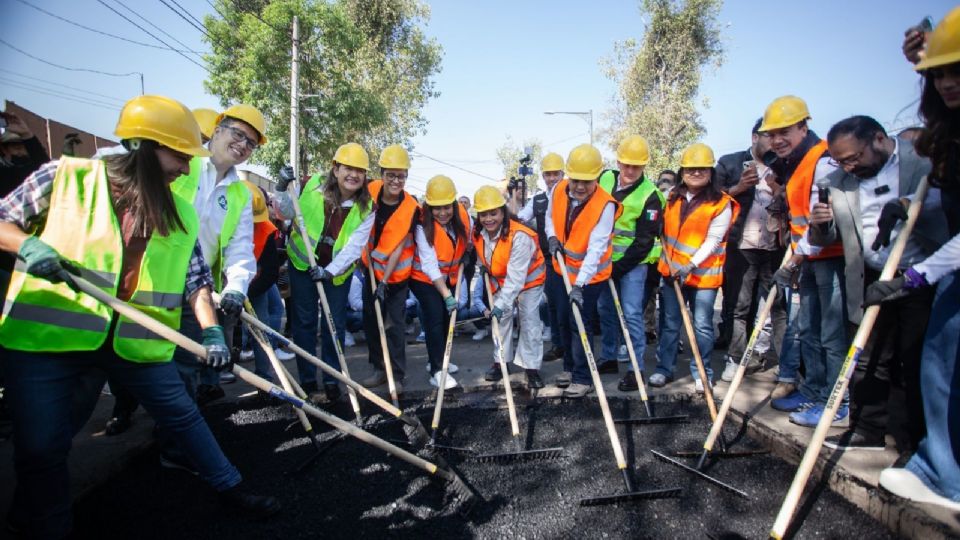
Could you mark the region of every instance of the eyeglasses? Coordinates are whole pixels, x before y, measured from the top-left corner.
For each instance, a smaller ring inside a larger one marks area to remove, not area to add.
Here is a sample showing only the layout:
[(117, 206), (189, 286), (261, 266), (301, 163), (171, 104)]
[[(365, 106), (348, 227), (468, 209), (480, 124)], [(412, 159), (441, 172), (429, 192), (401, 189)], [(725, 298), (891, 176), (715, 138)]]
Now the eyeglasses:
[(848, 157), (840, 159), (833, 158), (831, 157), (828, 161), (829, 164), (836, 167), (841, 168), (858, 164), (861, 158), (870, 144), (865, 144), (861, 147), (860, 151)]
[(402, 174), (389, 172), (384, 175), (385, 181), (395, 183), (402, 183), (406, 181), (408, 175)]
[(250, 138), (240, 129), (230, 126), (219, 126), (225, 129), (230, 133), (233, 142), (243, 142), (247, 149), (251, 152), (259, 147), (258, 142)]

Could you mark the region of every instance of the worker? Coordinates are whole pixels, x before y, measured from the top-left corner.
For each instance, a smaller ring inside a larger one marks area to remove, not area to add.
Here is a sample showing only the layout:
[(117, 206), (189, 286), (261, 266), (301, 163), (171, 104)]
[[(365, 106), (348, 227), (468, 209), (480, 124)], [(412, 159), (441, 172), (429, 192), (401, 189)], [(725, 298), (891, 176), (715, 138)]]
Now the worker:
[[(539, 371), (543, 358), (542, 323), (539, 313), (540, 299), (545, 278), (545, 261), (537, 245), (536, 234), (533, 230), (512, 219), (505, 198), (494, 186), (483, 186), (474, 194), (474, 207), (477, 212), (477, 223), (474, 227), (473, 242), (483, 274), (489, 279), (492, 296), (483, 315), (498, 321), (501, 351), (495, 353), (495, 360), (501, 352), (500, 362), (511, 361), (524, 369), (529, 389), (534, 390), (544, 387)], [(502, 379), (502, 371), (496, 361), (484, 376), (486, 381), (498, 381)], [(514, 318), (519, 319), (519, 338), (516, 354), (513, 349)]]
[(212, 109), (206, 108), (196, 108), (192, 110), (192, 112), (200, 128), (203, 142), (205, 145), (212, 137), (217, 124), (217, 120), (219, 116), (218, 112)]
[(364, 287), (364, 306), (374, 306), (374, 296), (379, 302), (383, 326), (379, 325), (373, 308), (364, 311), (364, 330), (368, 340), (369, 360), (375, 369), (372, 375), (360, 382), (365, 386), (375, 387), (388, 382), (381, 343), (376, 337), (381, 331), (385, 335), (397, 392), (401, 392), (406, 370), (404, 335), (405, 326), (404, 309), (409, 290), (408, 280), (411, 274), (415, 249), (414, 234), (420, 211), (417, 201), (404, 190), (411, 162), (407, 152), (401, 145), (392, 145), (383, 149), (378, 161), (383, 179), (370, 182), (370, 194), (375, 203), (375, 218), (362, 255), (363, 264), (374, 272), (375, 282)]
[[(571, 286), (563, 301), (558, 304), (561, 335), (564, 341), (564, 360), (563, 371), (555, 380), (556, 386), (564, 389), (563, 395), (572, 398), (583, 398), (594, 389), (585, 351), (580, 339), (573, 339), (577, 333), (584, 330), (587, 342), (592, 346), (594, 327), (598, 318), (597, 302), (600, 294), (612, 274), (613, 245), (611, 239), (615, 223), (621, 214), (621, 205), (604, 190), (598, 188), (598, 180), (603, 168), (603, 159), (598, 149), (587, 143), (571, 150), (565, 164), (566, 179), (557, 184), (550, 199), (545, 228), (547, 233), (551, 263), (558, 274), (565, 271)], [(578, 328), (568, 302), (578, 307), (584, 328)], [(559, 254), (563, 260), (563, 268), (556, 258)]]
[[(322, 361), (337, 370), (341, 369), (340, 361), (327, 324), (319, 321), (317, 282), (321, 281), (342, 350), (345, 339), (347, 304), (352, 274), (373, 224), (373, 202), (367, 188), (368, 154), (358, 143), (352, 142), (340, 145), (334, 155), (331, 168), (325, 176), (313, 174), (303, 188), (298, 200), (311, 247), (307, 248), (298, 226), (292, 227), (286, 251), (290, 261), (288, 269), (291, 289), (291, 329), (294, 342), (300, 347), (310, 352), (315, 352), (319, 325)], [(294, 170), (290, 166), (282, 168), (277, 186), (279, 215), (284, 219), (295, 219), (295, 210), (287, 190), (294, 177)], [(297, 362), (300, 385), (310, 396), (318, 391), (317, 368), (298, 356)], [(340, 398), (341, 392), (337, 379), (323, 373), (324, 397), (329, 403)], [(307, 251), (314, 248), (316, 266), (310, 268)]]
[[(458, 274), (467, 251), (472, 248), (470, 233), (472, 222), (467, 212), (456, 199), (456, 187), (448, 176), (438, 175), (431, 178), (427, 183), (424, 201), (421, 207), (421, 218), (415, 229), (416, 248), (410, 282), (410, 289), (418, 301), (421, 317), (420, 323), (425, 335), (431, 385), (439, 387), (444, 352), (451, 313), (458, 309), (458, 302), (453, 291), (458, 283)], [(455, 388), (458, 382), (449, 374), (458, 372), (456, 364), (449, 363), (445, 389)]]
[(733, 198), (721, 191), (716, 176), (714, 153), (710, 147), (701, 143), (694, 143), (682, 152), (679, 173), (679, 184), (670, 192), (664, 213), (663, 252), (658, 264), (658, 270), (663, 278), (662, 328), (659, 338), (656, 371), (648, 378), (652, 387), (662, 387), (673, 377), (677, 354), (677, 345), (682, 318), (680, 300), (675, 293), (674, 283), (680, 283), (684, 303), (689, 305), (697, 343), (708, 379), (702, 382), (694, 358), (689, 362), (697, 393), (703, 393), (712, 383), (711, 354), (714, 347), (714, 332), (713, 321), (715, 300), (724, 278), (723, 272), (727, 232), (739, 213), (739, 206)]
[(14, 448), (17, 485), (9, 517), (11, 526), (30, 537), (59, 538), (68, 536), (72, 527), (68, 458), (71, 441), (92, 413), (106, 373), (132, 392), (161, 427), (171, 433), (204, 480), (220, 493), (221, 500), (252, 515), (264, 516), (279, 510), (277, 499), (252, 494), (233, 465), (226, 459), (170, 360), (175, 346), (80, 292), (72, 281), (78, 275), (173, 329), (181, 326), (181, 303), (189, 304), (201, 332), (206, 364), (221, 368), (229, 364), (229, 351), (211, 299), (212, 277), (197, 240), (199, 223), (191, 204), (170, 192), (168, 184), (189, 169), (190, 156), (205, 156), (198, 125), (186, 106), (166, 97), (146, 95), (129, 100), (121, 111), (115, 132), (129, 152), (99, 160), (66, 158), (46, 164), (0, 202), (0, 249), (17, 254), (24, 268), (14, 272), (8, 296), (8, 309), (0, 320), (0, 339), (7, 350), (6, 372), (9, 403), (14, 419)]
[[(658, 260), (661, 252), (660, 235), (664, 197), (654, 184), (643, 174), (650, 157), (647, 141), (639, 135), (631, 135), (622, 140), (617, 149), (617, 170), (606, 170), (600, 175), (599, 186), (622, 205), (622, 213), (614, 225), (611, 279), (616, 287), (625, 322), (638, 363), (642, 366), (646, 342), (643, 313), (645, 303), (646, 273), (650, 264)], [(598, 366), (599, 373), (618, 373), (618, 352), (624, 339), (609, 286), (600, 293), (598, 305), (601, 328), (601, 347)], [(617, 387), (622, 391), (630, 391), (638, 389), (631, 365)]]

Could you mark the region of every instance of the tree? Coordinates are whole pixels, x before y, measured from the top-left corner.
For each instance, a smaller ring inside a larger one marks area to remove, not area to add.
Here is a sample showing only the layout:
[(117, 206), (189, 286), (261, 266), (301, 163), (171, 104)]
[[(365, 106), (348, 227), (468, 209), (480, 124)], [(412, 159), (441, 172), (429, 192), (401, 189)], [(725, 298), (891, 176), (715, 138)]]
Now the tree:
[(300, 138), (302, 170), (308, 172), (325, 171), (337, 146), (350, 140), (362, 143), (375, 162), (377, 150), (389, 144), (403, 143), (424, 130), (423, 105), (437, 95), (432, 78), (440, 69), (441, 47), (422, 33), (421, 24), (429, 18), (429, 8), (417, 0), (216, 0), (215, 10), (220, 17), (206, 16), (205, 24), (212, 53), (205, 58), (211, 72), (204, 88), (219, 98), (222, 106), (241, 101), (258, 107), (267, 118), (269, 143), (252, 157), (275, 173), (289, 158), (291, 37), (293, 16), (299, 16), (300, 58)]
[(675, 165), (683, 148), (699, 139), (705, 131), (696, 108), (696, 99), (703, 68), (710, 66), (718, 69), (724, 60), (717, 17), (723, 0), (640, 0), (641, 12), (649, 17), (641, 45), (633, 39), (616, 42), (613, 56), (603, 62), (605, 74), (618, 83), (618, 92), (609, 115), (611, 129), (605, 130), (605, 138), (611, 148), (615, 148), (623, 137), (633, 134), (641, 134), (650, 143), (651, 159), (648, 168), (655, 171)]
[(539, 165), (542, 158), (542, 142), (538, 139), (528, 139), (521, 145), (517, 145), (510, 136), (496, 151), (497, 158), (503, 168), (504, 180), (508, 182), (511, 177), (519, 177), (518, 172), (520, 165), (520, 159), (526, 155), (526, 150), (530, 149), (531, 160), (530, 165), (533, 170), (532, 175), (527, 177), (527, 193), (528, 197), (536, 193), (537, 182), (540, 177)]

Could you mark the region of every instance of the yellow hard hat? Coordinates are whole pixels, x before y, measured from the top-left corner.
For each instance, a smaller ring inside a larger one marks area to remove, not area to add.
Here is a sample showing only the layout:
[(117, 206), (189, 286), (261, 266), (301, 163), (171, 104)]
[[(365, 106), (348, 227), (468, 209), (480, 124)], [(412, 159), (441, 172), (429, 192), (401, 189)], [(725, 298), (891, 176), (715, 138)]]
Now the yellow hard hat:
[(648, 143), (644, 138), (638, 135), (633, 135), (624, 139), (617, 148), (617, 160), (623, 164), (644, 166), (648, 164), (650, 159)]
[(455, 186), (453, 182), (449, 177), (442, 175), (436, 175), (427, 182), (426, 188), (425, 201), (428, 206), (443, 206), (451, 204), (455, 201), (457, 195)]
[(496, 188), (492, 186), (483, 186), (475, 192), (474, 199), (474, 208), (477, 213), (483, 212), (495, 209), (506, 205), (506, 201), (500, 191)]
[(758, 130), (760, 132), (765, 132), (770, 130), (788, 127), (811, 118), (807, 105), (803, 99), (790, 95), (776, 98), (766, 109), (763, 116), (762, 124)]
[(603, 167), (603, 162), (601, 154), (598, 149), (589, 144), (583, 144), (574, 148), (569, 154), (566, 163), (565, 171), (568, 177), (575, 180), (596, 180), (602, 171)]
[(680, 166), (684, 168), (711, 168), (715, 166), (715, 158), (712, 149), (708, 146), (702, 143), (694, 143), (686, 148), (682, 153)]
[(252, 106), (244, 104), (238, 104), (230, 107), (218, 116), (216, 123), (219, 124), (226, 117), (234, 118), (244, 122), (251, 126), (259, 134), (259, 144), (263, 145), (267, 143), (267, 139), (265, 135), (266, 127), (264, 118), (262, 114), (259, 110)]
[(914, 69), (920, 71), (953, 63), (960, 62), (960, 7), (954, 7), (928, 36), (927, 43), (922, 61), (917, 64)]
[(333, 158), (334, 162), (340, 164), (362, 169), (369, 171), (369, 157), (367, 152), (358, 143), (350, 142), (342, 145), (338, 148)]
[(265, 199), (261, 190), (257, 185), (249, 181), (245, 180), (243, 182), (250, 191), (252, 195), (252, 210), (254, 223), (258, 223), (266, 221), (269, 219), (269, 215)]
[(215, 128), (219, 114), (215, 110), (206, 108), (195, 108), (192, 112), (200, 128), (202, 135), (207, 139), (211, 139)]
[(564, 167), (563, 157), (556, 153), (551, 152), (544, 156), (541, 162), (541, 172), (563, 171)]
[(120, 139), (149, 139), (176, 151), (195, 156), (209, 156), (210, 152), (202, 145), (200, 128), (190, 110), (185, 106), (177, 101), (167, 97), (154, 95), (142, 95), (129, 100), (122, 109), (114, 132)]
[(380, 155), (378, 164), (383, 169), (401, 169), (408, 170), (410, 167), (410, 159), (407, 150), (401, 146), (395, 144), (384, 148)]

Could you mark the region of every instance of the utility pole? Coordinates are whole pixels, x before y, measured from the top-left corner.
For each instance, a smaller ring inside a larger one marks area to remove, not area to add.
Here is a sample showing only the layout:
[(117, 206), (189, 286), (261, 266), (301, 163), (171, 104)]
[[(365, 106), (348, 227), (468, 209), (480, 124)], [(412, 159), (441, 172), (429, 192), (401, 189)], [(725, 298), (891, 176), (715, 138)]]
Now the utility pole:
[(299, 90), (298, 86), (299, 76), (299, 31), (298, 16), (293, 16), (292, 41), (291, 89), (290, 104), (290, 162), (294, 170), (294, 177), (299, 180), (300, 176), (299, 141)]

